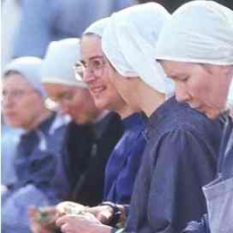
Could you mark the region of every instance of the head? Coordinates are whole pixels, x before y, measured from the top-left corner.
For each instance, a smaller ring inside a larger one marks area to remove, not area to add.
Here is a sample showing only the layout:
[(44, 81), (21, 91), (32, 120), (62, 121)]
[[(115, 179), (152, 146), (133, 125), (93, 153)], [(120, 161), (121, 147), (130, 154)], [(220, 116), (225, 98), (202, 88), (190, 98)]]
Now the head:
[(103, 53), (101, 43), (101, 34), (98, 30), (98, 35), (95, 29), (97, 23), (97, 29), (100, 22), (96, 22), (96, 23), (86, 30), (81, 40), (81, 49), (82, 61), (81, 61), (84, 71), (83, 76), (83, 80), (87, 85), (97, 107), (101, 109), (107, 109), (112, 110), (117, 112), (121, 112), (122, 108), (125, 108), (126, 104), (119, 94), (114, 86), (111, 82), (109, 78), (108, 68), (109, 64), (106, 59)]
[(43, 63), (42, 72), (43, 77), (42, 80), (44, 86), (48, 94), (50, 99), (56, 104), (58, 108), (62, 113), (67, 114), (78, 124), (85, 124), (94, 122), (96, 118), (100, 113), (94, 104), (93, 99), (90, 94), (85, 83), (81, 79), (78, 81), (75, 76), (74, 67), (75, 61), (80, 60), (79, 47), (79, 39), (66, 39), (56, 42), (52, 42), (49, 46)]
[(60, 111), (64, 114), (68, 114), (72, 119), (72, 120), (78, 124), (84, 124), (93, 123), (99, 114), (100, 111), (97, 109), (95, 105), (92, 97), (89, 92), (87, 88), (80, 87), (63, 84), (48, 83), (44, 83), (45, 90), (46, 90), (51, 100), (55, 102), (59, 108)]
[(139, 95), (138, 89), (142, 90), (142, 86), (147, 86), (146, 91), (150, 88), (154, 92), (165, 94), (169, 93), (173, 88), (172, 82), (166, 78), (161, 66), (155, 61), (154, 57), (156, 46), (156, 42), (163, 25), (169, 17), (169, 13), (160, 4), (154, 3), (149, 3), (130, 7), (114, 14), (110, 17), (109, 22), (104, 32), (102, 43), (102, 47), (105, 54), (112, 66), (108, 66), (111, 80), (121, 95), (130, 106), (134, 109), (143, 109), (139, 105), (144, 93)]
[(16, 59), (9, 63), (6, 68), (3, 75), (2, 102), (2, 110), (4, 118), (7, 124), (13, 127), (18, 128), (22, 128), (26, 130), (30, 130), (36, 127), (40, 124), (42, 119), (47, 116), (49, 112), (44, 105), (44, 101), (45, 93), (41, 84), (41, 80), (40, 74), (42, 61), (38, 58), (30, 57), (25, 57)]
[[(193, 1), (182, 6), (174, 13), (171, 19), (164, 28), (159, 38), (158, 44), (158, 48), (156, 52), (156, 57), (161, 63), (168, 77), (172, 78), (175, 82), (176, 86), (176, 99), (181, 102), (186, 102), (192, 107), (205, 114), (210, 118), (216, 118), (221, 112), (225, 110), (227, 97), (230, 84), (233, 77), (233, 23), (233, 12), (229, 9), (215, 2), (209, 1)], [(172, 34), (172, 41), (167, 37)]]
[(176, 97), (179, 102), (185, 102), (189, 104), (193, 108), (205, 114), (210, 118), (214, 118), (218, 116), (225, 108), (226, 101), (227, 95), (231, 80), (233, 76), (233, 66), (225, 66), (205, 64), (191, 63), (180, 62), (170, 61), (161, 61), (162, 65), (168, 76), (174, 80), (176, 88), (175, 89)]

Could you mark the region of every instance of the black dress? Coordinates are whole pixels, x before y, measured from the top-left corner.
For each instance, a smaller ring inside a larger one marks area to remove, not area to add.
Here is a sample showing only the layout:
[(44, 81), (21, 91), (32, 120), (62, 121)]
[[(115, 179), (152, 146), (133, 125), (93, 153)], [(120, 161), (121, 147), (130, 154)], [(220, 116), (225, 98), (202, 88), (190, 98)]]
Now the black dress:
[(99, 122), (93, 125), (87, 125), (79, 126), (71, 123), (68, 131), (67, 140), (67, 155), (65, 161), (67, 173), (70, 181), (71, 190), (67, 200), (77, 202), (84, 205), (94, 206), (100, 203), (103, 198), (104, 186), (105, 168), (110, 154), (123, 133), (123, 126), (120, 117), (114, 113), (110, 113)]

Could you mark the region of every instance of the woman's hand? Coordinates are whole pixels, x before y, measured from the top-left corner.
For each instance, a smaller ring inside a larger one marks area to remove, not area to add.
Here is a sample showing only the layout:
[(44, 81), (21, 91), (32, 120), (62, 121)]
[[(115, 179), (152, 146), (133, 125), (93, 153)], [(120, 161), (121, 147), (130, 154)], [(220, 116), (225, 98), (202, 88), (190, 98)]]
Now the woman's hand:
[(57, 219), (56, 223), (57, 225), (63, 233), (110, 233), (112, 228), (104, 225), (99, 222), (92, 214), (88, 214), (88, 213), (84, 215), (66, 215), (61, 217)]

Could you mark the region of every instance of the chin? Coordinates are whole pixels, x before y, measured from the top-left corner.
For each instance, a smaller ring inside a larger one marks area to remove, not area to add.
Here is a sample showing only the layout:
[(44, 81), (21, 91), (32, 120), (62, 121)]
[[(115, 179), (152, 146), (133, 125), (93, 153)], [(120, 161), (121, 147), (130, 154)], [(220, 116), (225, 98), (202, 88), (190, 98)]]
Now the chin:
[(22, 126), (23, 125), (18, 122), (9, 120), (6, 120), (6, 124), (11, 127), (14, 128), (21, 128)]
[(99, 109), (104, 110), (104, 109), (108, 109), (108, 104), (106, 104), (106, 102), (99, 100), (94, 99), (95, 106)]
[(209, 119), (213, 119), (213, 120), (219, 117), (220, 113), (219, 111), (208, 111), (210, 112), (206, 112), (205, 114)]

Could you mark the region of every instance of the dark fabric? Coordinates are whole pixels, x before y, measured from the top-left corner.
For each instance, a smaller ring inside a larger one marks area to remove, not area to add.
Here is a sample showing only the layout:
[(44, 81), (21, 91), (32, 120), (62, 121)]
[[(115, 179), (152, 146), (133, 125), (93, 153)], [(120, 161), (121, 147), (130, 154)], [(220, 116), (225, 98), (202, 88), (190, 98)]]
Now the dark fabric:
[(66, 139), (64, 142), (64, 162), (68, 176), (71, 192), (75, 187), (80, 175), (84, 172), (88, 164), (88, 161), (91, 148), (94, 138), (93, 139), (92, 126), (90, 125), (77, 125), (76, 123), (72, 122), (68, 125), (67, 135), (66, 133)]
[(146, 141), (142, 133), (145, 128), (145, 123), (140, 113), (137, 113), (130, 116), (123, 120), (124, 129), (124, 133), (122, 137), (114, 149), (110, 157), (106, 168), (105, 175), (105, 184), (104, 201), (110, 201), (115, 203), (126, 204), (130, 203), (131, 198), (135, 179), (141, 163), (142, 156), (146, 143)]
[[(76, 141), (77, 153), (72, 153), (72, 158), (70, 157), (69, 165), (68, 169), (72, 171), (70, 175), (71, 177), (73, 172), (75, 173), (76, 181), (72, 191), (72, 195), (68, 199), (85, 205), (94, 206), (98, 204), (102, 201), (103, 197), (104, 184), (105, 168), (109, 157), (114, 147), (120, 138), (123, 132), (123, 128), (122, 123), (119, 116), (115, 113), (111, 113), (108, 115), (98, 123), (93, 126), (90, 126), (82, 128), (82, 132), (78, 130), (75, 138), (73, 138), (74, 144)], [(101, 131), (101, 135), (97, 134)]]
[[(21, 136), (21, 138), (17, 148), (15, 161), (14, 164), (17, 177), (17, 182), (13, 186), (14, 191), (23, 187), (28, 184), (33, 184), (38, 188), (48, 197), (53, 201), (60, 200), (66, 196), (69, 190), (67, 184), (67, 178), (61, 164), (62, 159), (61, 150), (61, 142), (65, 134), (66, 128), (65, 126), (60, 127), (53, 135), (48, 134), (51, 127), (55, 119), (55, 115), (52, 115), (34, 130)], [(45, 148), (41, 147), (41, 143), (44, 144)], [(59, 177), (56, 176), (59, 174)]]
[(146, 135), (148, 142), (144, 153), (142, 165), (137, 178), (130, 207), (130, 211), (126, 227), (126, 232), (149, 233), (176, 233), (181, 231), (190, 220), (196, 220), (201, 218), (206, 211), (206, 206), (204, 197), (201, 187), (214, 179), (216, 171), (217, 155), (219, 151), (219, 144), (222, 133), (222, 124), (218, 121), (212, 121), (203, 115), (190, 108), (185, 104), (178, 104), (174, 97), (169, 100), (153, 113), (149, 120), (150, 121)]
[(222, 174), (223, 179), (229, 179), (227, 178), (233, 177), (233, 123), (231, 118), (229, 116), (226, 120), (223, 137), (222, 139), (221, 146), (220, 154), (219, 158), (219, 162), (218, 166), (219, 166), (218, 172)]
[[(185, 3), (192, 1), (193, 0), (171, 0), (173, 1), (169, 0), (138, 0), (139, 3), (153, 2), (157, 2), (161, 4), (171, 13), (172, 13), (179, 7)], [(233, 9), (233, 4), (232, 0), (214, 0), (217, 2), (225, 6), (231, 8), (229, 9)]]
[[(218, 160), (218, 171), (216, 175), (216, 177), (221, 177), (222, 180), (226, 180), (231, 177), (233, 177), (233, 123), (231, 118), (229, 117), (225, 117), (225, 125), (223, 133)], [(205, 220), (209, 217), (205, 215), (200, 222), (194, 221), (190, 222), (184, 230), (183, 233), (210, 233), (209, 225), (207, 224), (207, 220)]]
[(200, 222), (193, 221), (189, 223), (189, 224), (184, 231), (181, 232), (183, 233), (210, 233), (210, 231), (208, 221), (208, 216), (206, 215), (204, 215)]

